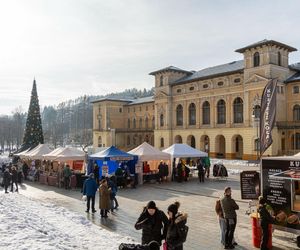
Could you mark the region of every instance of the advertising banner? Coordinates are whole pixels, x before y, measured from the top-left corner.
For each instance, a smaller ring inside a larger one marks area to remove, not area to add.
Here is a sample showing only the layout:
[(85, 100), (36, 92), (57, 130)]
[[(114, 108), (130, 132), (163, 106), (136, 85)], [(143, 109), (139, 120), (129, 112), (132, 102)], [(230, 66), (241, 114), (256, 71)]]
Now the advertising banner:
[[(267, 201), (269, 210), (276, 216), (276, 222), (275, 224), (289, 228), (294, 229), (300, 230), (299, 217), (300, 219), (300, 184), (299, 186), (300, 180), (296, 178), (297, 174), (297, 168), (295, 165), (295, 161), (291, 160), (286, 160), (262, 159), (262, 184), (263, 196)], [(288, 177), (289, 174), (291, 178)]]
[(276, 93), (277, 79), (271, 79), (265, 87), (262, 96), (261, 102), (260, 123), (260, 155), (262, 155), (272, 143), (273, 142), (271, 133), (275, 123), (276, 109)]
[(254, 199), (258, 199), (258, 198), (260, 194), (260, 182), (259, 173), (256, 171), (244, 171), (240, 173), (240, 177), (241, 193), (241, 198), (244, 199), (250, 199), (250, 200)]

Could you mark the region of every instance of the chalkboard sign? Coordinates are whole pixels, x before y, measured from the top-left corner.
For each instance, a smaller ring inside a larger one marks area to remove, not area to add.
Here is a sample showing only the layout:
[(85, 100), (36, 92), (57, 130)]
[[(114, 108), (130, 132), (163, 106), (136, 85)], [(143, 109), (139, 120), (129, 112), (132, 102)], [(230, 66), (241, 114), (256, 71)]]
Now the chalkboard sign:
[(258, 198), (260, 194), (260, 182), (259, 173), (256, 171), (244, 171), (240, 173), (240, 178), (241, 194), (241, 198), (244, 199), (250, 199), (250, 200), (254, 199), (258, 199)]

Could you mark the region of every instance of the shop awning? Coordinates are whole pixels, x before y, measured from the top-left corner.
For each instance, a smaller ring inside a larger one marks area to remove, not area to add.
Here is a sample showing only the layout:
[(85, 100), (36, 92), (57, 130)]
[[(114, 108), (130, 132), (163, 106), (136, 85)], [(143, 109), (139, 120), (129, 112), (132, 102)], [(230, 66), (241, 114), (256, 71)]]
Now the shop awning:
[(170, 154), (162, 152), (159, 150), (155, 148), (146, 142), (142, 143), (142, 144), (128, 152), (129, 153), (134, 155), (138, 155), (140, 161), (163, 160), (170, 160)]
[(112, 146), (107, 149), (102, 151), (95, 154), (90, 155), (89, 158), (91, 160), (101, 160), (110, 161), (108, 160), (115, 161), (122, 161), (137, 160), (138, 157), (135, 155), (130, 154), (120, 150), (117, 148), (113, 146)]

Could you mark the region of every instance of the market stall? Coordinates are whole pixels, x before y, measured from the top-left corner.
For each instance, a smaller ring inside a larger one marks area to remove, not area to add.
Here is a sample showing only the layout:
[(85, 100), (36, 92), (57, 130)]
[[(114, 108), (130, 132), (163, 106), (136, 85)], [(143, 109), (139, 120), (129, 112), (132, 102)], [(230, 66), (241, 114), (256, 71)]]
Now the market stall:
[(79, 187), (81, 188), (79, 179), (83, 178), (84, 174), (84, 161), (86, 157), (85, 152), (82, 151), (75, 148), (69, 147), (64, 148), (60, 147), (47, 154), (44, 154), (43, 157), (44, 161), (43, 162), (44, 173), (47, 177), (48, 185), (57, 186), (61, 187), (63, 183), (63, 168), (66, 163), (71, 167), (72, 174), (70, 183), (72, 188)]
[(179, 160), (179, 158), (187, 158), (185, 159), (197, 158), (208, 157), (208, 155), (207, 153), (196, 149), (186, 144), (174, 144), (162, 151), (163, 152), (170, 154), (171, 158), (172, 166), (172, 176), (174, 173), (174, 171), (176, 167), (176, 159)]
[(88, 158), (88, 174), (94, 171), (94, 164), (96, 164), (99, 168), (99, 177), (100, 179), (108, 175), (114, 175), (118, 167), (121, 167), (124, 174), (127, 174), (128, 177), (132, 176), (135, 177), (135, 165), (138, 159), (138, 156), (134, 155), (124, 152), (113, 146), (112, 146), (102, 151), (95, 154), (90, 155)]
[(261, 163), (261, 177), (262, 195), (267, 201), (270, 212), (274, 214), (276, 219), (275, 228), (278, 229), (295, 233), (299, 235), (300, 225), (300, 154), (292, 156), (262, 158)]
[[(138, 175), (138, 183), (141, 184), (145, 181), (157, 180), (159, 178), (158, 173), (158, 166), (162, 160), (164, 161), (169, 169), (168, 168), (168, 173), (172, 172), (171, 171), (170, 160), (170, 154), (162, 152), (159, 150), (155, 148), (146, 142), (142, 143), (142, 144), (128, 152), (128, 153), (133, 154), (138, 156), (138, 161), (136, 165), (136, 172)], [(150, 171), (146, 170), (145, 166), (149, 166), (149, 170)]]

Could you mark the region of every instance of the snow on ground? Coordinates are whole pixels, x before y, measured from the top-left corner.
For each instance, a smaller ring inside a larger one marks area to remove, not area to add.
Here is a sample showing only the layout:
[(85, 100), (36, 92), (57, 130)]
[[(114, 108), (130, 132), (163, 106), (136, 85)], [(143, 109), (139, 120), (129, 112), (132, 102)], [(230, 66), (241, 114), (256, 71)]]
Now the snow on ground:
[(69, 210), (50, 203), (43, 203), (26, 197), (17, 193), (10, 193), (8, 194), (0, 193), (0, 249), (14, 250), (17, 249), (27, 250), (36, 249), (46, 250), (55, 249), (94, 249), (113, 250), (117, 249), (121, 242), (134, 242), (129, 237), (125, 237), (101, 228), (93, 224), (81, 215), (70, 211)]

